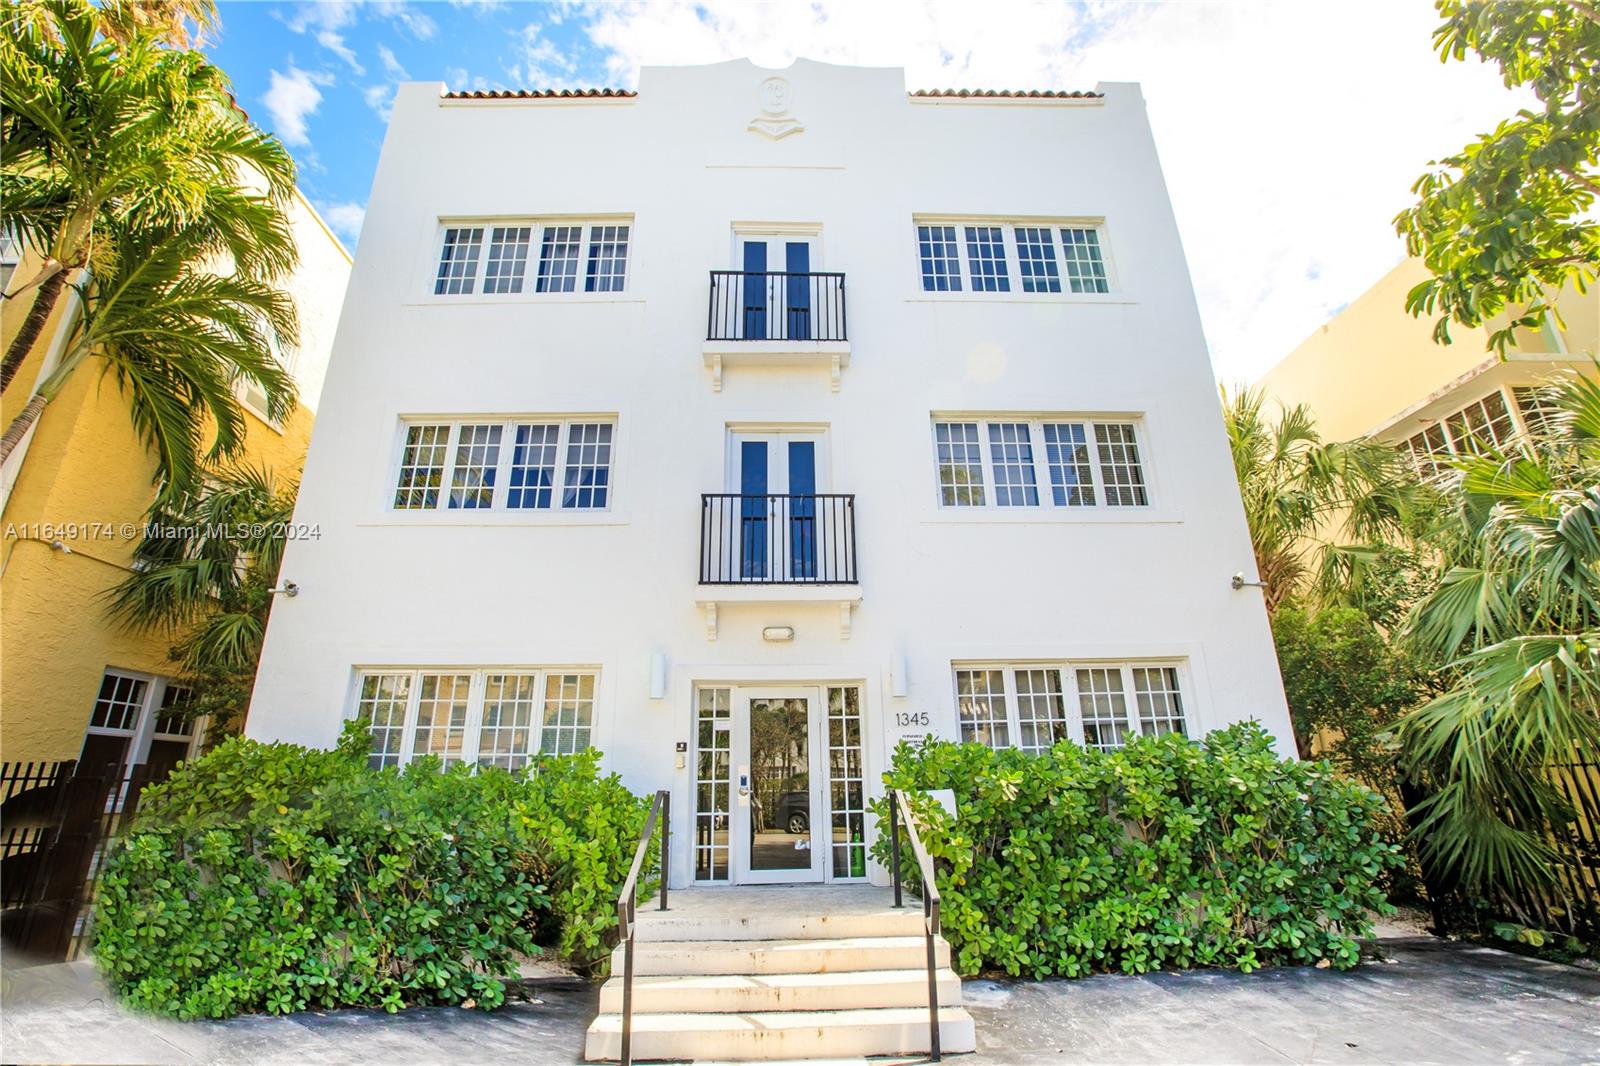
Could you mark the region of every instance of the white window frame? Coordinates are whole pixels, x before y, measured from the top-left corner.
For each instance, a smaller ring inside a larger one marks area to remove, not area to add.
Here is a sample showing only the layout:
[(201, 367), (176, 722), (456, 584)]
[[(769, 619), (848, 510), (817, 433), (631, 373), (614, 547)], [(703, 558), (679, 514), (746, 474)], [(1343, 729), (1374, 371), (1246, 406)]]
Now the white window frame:
[(459, 762), (478, 767), (483, 715), (489, 676), (532, 675), (536, 701), (535, 714), (529, 725), (529, 749), (524, 755), (524, 766), (545, 753), (542, 747), (547, 682), (551, 677), (586, 676), (591, 679), (590, 713), (588, 743), (578, 751), (594, 749), (599, 732), (601, 699), (601, 668), (594, 665), (540, 666), (473, 667), (463, 666), (361, 666), (356, 668), (345, 719), (352, 720), (360, 717), (363, 688), (368, 677), (383, 675), (404, 675), (409, 679), (397, 762), (384, 764), (404, 767), (418, 757), (415, 746), (423, 677), (429, 675), (459, 675), (469, 677), (466, 715), (459, 759), (451, 759), (445, 766)]
[(0, 293), (8, 292), (17, 267), (20, 265), (24, 249), (21, 237), (10, 227), (0, 228)]
[(1193, 687), (1185, 659), (1165, 657), (1151, 659), (981, 660), (952, 660), (950, 664), (950, 691), (954, 739), (962, 742), (959, 685), (959, 673), (963, 671), (999, 671), (1003, 676), (1005, 720), (1008, 743), (1002, 747), (1021, 748), (1021, 716), (1016, 673), (1039, 670), (1056, 671), (1062, 697), (1068, 738), (1080, 746), (1086, 746), (1077, 674), (1080, 669), (1116, 670), (1120, 672), (1127, 711), (1125, 725), (1128, 736), (1145, 735), (1146, 722), (1141, 718), (1133, 671), (1144, 669), (1170, 669), (1176, 672), (1183, 734), (1193, 741), (1197, 735)]
[[(1012, 301), (1090, 301), (1112, 299), (1121, 295), (1112, 259), (1105, 220), (1101, 218), (1046, 218), (914, 215), (910, 233), (914, 290), (920, 299)], [(1001, 228), (1006, 261), (1007, 290), (1002, 291), (974, 289), (965, 229), (969, 226), (996, 227)], [(919, 231), (921, 226), (945, 226), (955, 228), (958, 273), (947, 276), (959, 279), (961, 288), (955, 291), (924, 288)], [(1105, 277), (1106, 291), (1073, 292), (1066, 267), (1062, 230), (1087, 230), (1095, 233)], [(1017, 233), (1018, 228), (1051, 230), (1060, 291), (1026, 291), (1023, 286), (1022, 260)]]
[[(1505, 386), (1488, 390), (1468, 402), (1457, 406), (1405, 436), (1395, 447), (1410, 459), (1419, 476), (1425, 479), (1440, 476), (1448, 470), (1450, 461), (1473, 454), (1461, 449), (1450, 427), (1450, 421), (1483, 404), (1492, 396), (1498, 395), (1509, 417), (1510, 427), (1506, 440), (1488, 442), (1502, 449), (1530, 436), (1530, 428), (1516, 396), (1516, 389), (1530, 386)], [(1435, 430), (1442, 434), (1445, 447), (1442, 451), (1416, 447), (1420, 437), (1426, 446), (1426, 434)]]
[(159, 675), (107, 666), (102, 672), (101, 683), (108, 676), (128, 679), (146, 685), (130, 728), (118, 729), (93, 725), (94, 708), (99, 699), (99, 688), (91, 700), (88, 718), (84, 731), (85, 737), (92, 735), (123, 738), (129, 741), (124, 762), (124, 774), (128, 767), (144, 764), (148, 761), (152, 740), (186, 741), (189, 745), (184, 757), (185, 761), (193, 758), (205, 734), (206, 718), (191, 719), (191, 733), (187, 735), (157, 733), (156, 726), (165, 696), (169, 688), (190, 688), (181, 681)]
[[(630, 294), (637, 253), (637, 226), (633, 215), (598, 215), (576, 216), (502, 217), (445, 217), (438, 220), (430, 243), (423, 291), (426, 301), (438, 303), (599, 300), (624, 298)], [(541, 250), (546, 227), (574, 227), (580, 228), (578, 261), (574, 288), (570, 291), (537, 292)], [(488, 293), (484, 289), (495, 228), (530, 228), (530, 237), (520, 291)], [(435, 290), (447, 230), (479, 227), (484, 231), (477, 263), (471, 274), (472, 292), (440, 293)], [(597, 242), (596, 231), (619, 226), (628, 228), (621, 288), (586, 290), (592, 245)]]
[[(998, 512), (1041, 513), (1085, 517), (1103, 514), (1150, 514), (1157, 503), (1145, 420), (1141, 416), (1104, 413), (1023, 414), (1000, 412), (974, 413), (952, 413), (934, 412), (929, 419), (929, 439), (932, 452), (932, 485), (937, 509), (944, 513), (992, 514)], [(982, 503), (945, 503), (940, 475), (938, 425), (948, 423), (977, 423), (983, 477)], [(1082, 424), (1085, 428), (1094, 496), (1094, 504), (1056, 503), (1043, 427), (1068, 423)], [(1027, 424), (1038, 504), (1001, 504), (997, 498), (994, 458), (989, 426), (993, 424)], [(1098, 425), (1127, 425), (1132, 427), (1145, 499), (1143, 503), (1113, 504), (1107, 500), (1105, 474), (1094, 427)]]
[[(503, 415), (434, 417), (409, 415), (400, 421), (386, 485), (385, 511), (395, 515), (446, 515), (464, 517), (489, 514), (533, 517), (556, 515), (594, 515), (610, 513), (615, 507), (620, 437), (620, 418), (614, 413), (598, 414), (531, 414), (508, 417)], [(549, 507), (509, 507), (510, 478), (515, 454), (517, 426), (526, 424), (559, 425)], [(489, 507), (449, 507), (449, 501), (463, 426), (500, 426), (501, 430), (492, 501)], [(566, 506), (564, 499), (569, 446), (573, 427), (599, 424), (611, 427), (605, 505), (597, 507)], [(430, 507), (399, 507), (396, 500), (409, 430), (415, 426), (448, 426), (445, 460), (436, 502)]]

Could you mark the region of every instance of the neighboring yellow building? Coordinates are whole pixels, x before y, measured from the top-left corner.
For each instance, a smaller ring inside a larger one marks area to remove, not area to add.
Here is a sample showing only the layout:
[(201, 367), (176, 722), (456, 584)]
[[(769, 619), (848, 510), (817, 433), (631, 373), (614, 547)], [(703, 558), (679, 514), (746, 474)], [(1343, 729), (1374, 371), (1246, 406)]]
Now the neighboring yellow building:
[[(141, 526), (154, 497), (155, 462), (137, 435), (117, 381), (92, 359), (77, 370), (0, 472), (0, 759), (7, 761), (76, 759), (169, 765), (190, 753), (201, 731), (160, 713), (182, 691), (171, 679), (170, 640), (127, 633), (106, 618), (106, 593), (126, 577)], [(285, 285), (295, 299), (300, 319), (299, 349), (278, 354), (296, 378), (301, 405), (278, 427), (259, 413), (263, 397), (240, 391), (249, 426), (246, 460), (295, 479), (303, 461), (351, 265), (349, 254), (305, 199), (297, 196), (290, 212), (299, 252), (299, 267)], [(0, 425), (9, 425), (60, 356), (78, 299), (68, 288), (30, 358), (0, 401)], [(29, 280), (36, 264), (14, 246), (0, 248), (0, 281), (8, 290)], [(5, 301), (0, 319), (0, 349), (9, 344), (27, 310), (27, 299)]]
[(1490, 329), (1452, 326), (1453, 345), (1439, 345), (1432, 340), (1433, 318), (1413, 318), (1405, 309), (1406, 293), (1428, 276), (1421, 262), (1408, 258), (1319, 328), (1258, 382), (1266, 394), (1289, 406), (1304, 403), (1315, 413), (1320, 434), (1328, 441), (1370, 436), (1409, 449), (1424, 474), (1435, 470), (1435, 458), (1463, 448), (1473, 437), (1504, 443), (1537, 415), (1536, 387), (1563, 370), (1590, 368), (1600, 348), (1600, 286), (1583, 295), (1567, 289), (1556, 302), (1566, 328), (1549, 319), (1542, 331), (1518, 330), (1504, 359), (1487, 347)]

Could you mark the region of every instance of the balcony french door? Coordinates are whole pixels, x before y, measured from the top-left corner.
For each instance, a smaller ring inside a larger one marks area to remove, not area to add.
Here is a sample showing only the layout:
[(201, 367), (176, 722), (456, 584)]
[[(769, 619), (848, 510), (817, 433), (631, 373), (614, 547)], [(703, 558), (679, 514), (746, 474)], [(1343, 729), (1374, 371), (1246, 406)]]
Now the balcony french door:
[(808, 581), (817, 577), (819, 531), (817, 505), (823, 441), (821, 434), (784, 433), (740, 434), (734, 436), (730, 489), (739, 494), (735, 547), (740, 580), (758, 582)]
[(742, 310), (738, 340), (810, 340), (814, 336), (813, 317), (812, 241), (808, 239), (744, 236), (739, 239), (740, 266), (744, 272), (741, 279), (739, 301)]

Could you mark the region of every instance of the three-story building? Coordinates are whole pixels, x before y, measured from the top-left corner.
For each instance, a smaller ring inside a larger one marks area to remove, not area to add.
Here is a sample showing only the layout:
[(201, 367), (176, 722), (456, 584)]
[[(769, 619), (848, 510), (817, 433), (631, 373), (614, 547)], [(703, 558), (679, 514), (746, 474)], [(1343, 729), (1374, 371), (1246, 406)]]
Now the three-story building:
[(799, 62), (779, 72), (739, 62), (641, 71), (638, 91), (449, 93), (427, 83), (402, 86), (383, 150), (301, 491), (297, 521), (319, 537), (290, 543), (282, 574), (300, 593), (275, 605), (247, 731), (257, 737), (328, 746), (352, 716), (371, 723), (375, 766), (421, 756), (516, 767), (537, 754), (596, 747), (636, 790), (672, 790), (673, 884), (863, 880), (874, 827), (865, 810), (896, 743), (930, 734), (1038, 750), (1061, 738), (1110, 748), (1141, 732), (1198, 735), (1240, 719), (1259, 718), (1292, 754), (1291, 734), (1260, 592), (1229, 581), (1253, 563), (1194, 297), (1138, 86), (1112, 83), (1092, 92), (906, 92), (903, 71)]

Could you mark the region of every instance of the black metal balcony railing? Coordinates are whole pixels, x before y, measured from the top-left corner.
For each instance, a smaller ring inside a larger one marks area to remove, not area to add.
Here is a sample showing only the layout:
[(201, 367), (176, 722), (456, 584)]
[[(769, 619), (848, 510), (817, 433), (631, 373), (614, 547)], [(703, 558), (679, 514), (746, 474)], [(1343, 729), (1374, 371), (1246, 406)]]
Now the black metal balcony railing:
[(854, 495), (771, 495), (703, 494), (700, 543), (700, 584), (857, 584)]
[(762, 341), (766, 340), (847, 341), (844, 273), (816, 273), (711, 271), (707, 341)]

